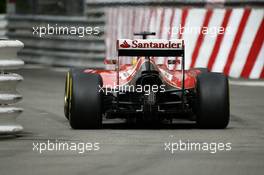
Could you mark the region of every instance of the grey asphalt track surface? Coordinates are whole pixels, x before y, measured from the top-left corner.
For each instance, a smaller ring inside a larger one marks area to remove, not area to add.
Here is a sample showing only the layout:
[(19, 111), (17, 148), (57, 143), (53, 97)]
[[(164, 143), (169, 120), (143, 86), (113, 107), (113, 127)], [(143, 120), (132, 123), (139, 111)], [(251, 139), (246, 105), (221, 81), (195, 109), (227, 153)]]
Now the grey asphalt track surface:
[[(194, 125), (188, 123), (165, 125), (157, 129), (131, 126), (124, 124), (117, 120), (108, 122), (103, 129), (97, 130), (73, 130), (69, 127), (68, 123), (63, 114), (64, 73), (54, 71), (50, 69), (26, 69), (19, 72), (25, 78), (24, 82), (20, 84), (19, 91), (24, 95), (24, 100), (19, 105), (25, 109), (24, 113), (18, 117), (18, 122), (24, 126), (24, 132), (15, 137), (9, 136), (4, 136), (0, 137), (0, 175), (36, 175), (59, 174), (68, 175), (77, 174), (100, 175), (106, 174), (111, 175), (117, 175), (121, 174), (128, 175), (134, 174), (151, 175), (162, 175), (177, 174), (182, 175), (186, 174), (205, 175), (231, 174), (244, 175), (253, 174), (251, 175), (263, 174), (264, 170), (264, 87), (230, 86), (231, 98), (231, 121), (227, 129), (223, 130), (204, 130), (196, 129)], [(167, 150), (165, 151), (164, 143), (173, 142), (179, 142), (179, 140), (192, 142), (223, 143), (231, 143), (232, 151), (219, 151), (214, 154), (207, 151), (177, 151), (173, 154)], [(48, 141), (52, 142), (83, 143), (92, 143), (97, 142), (101, 145), (99, 151), (88, 151), (82, 154), (75, 151), (45, 151), (41, 153), (33, 149), (33, 143), (47, 143)]]

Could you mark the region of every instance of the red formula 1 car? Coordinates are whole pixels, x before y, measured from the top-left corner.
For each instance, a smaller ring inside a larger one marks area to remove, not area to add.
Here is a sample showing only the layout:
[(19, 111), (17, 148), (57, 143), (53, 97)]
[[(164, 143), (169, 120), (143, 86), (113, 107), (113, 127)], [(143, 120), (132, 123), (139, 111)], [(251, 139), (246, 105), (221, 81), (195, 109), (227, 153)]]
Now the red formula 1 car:
[[(124, 118), (152, 122), (159, 122), (163, 120), (172, 121), (173, 118), (183, 118), (187, 120), (195, 120), (199, 128), (226, 128), (229, 122), (229, 89), (227, 77), (220, 73), (213, 73), (204, 68), (199, 68), (187, 70), (184, 69), (184, 40), (177, 40), (146, 39), (147, 35), (154, 35), (154, 33), (144, 32), (136, 35), (143, 35), (143, 39), (129, 40), (131, 39), (121, 39), (117, 41), (117, 46), (118, 56), (117, 60), (109, 61), (115, 66), (115, 70), (72, 69), (68, 72), (66, 77), (65, 98), (65, 115), (69, 120), (71, 127), (75, 129), (98, 128), (102, 127), (102, 117), (111, 118)], [(134, 57), (134, 64), (120, 64), (122, 57)], [(166, 63), (159, 64), (157, 58), (167, 60)]]

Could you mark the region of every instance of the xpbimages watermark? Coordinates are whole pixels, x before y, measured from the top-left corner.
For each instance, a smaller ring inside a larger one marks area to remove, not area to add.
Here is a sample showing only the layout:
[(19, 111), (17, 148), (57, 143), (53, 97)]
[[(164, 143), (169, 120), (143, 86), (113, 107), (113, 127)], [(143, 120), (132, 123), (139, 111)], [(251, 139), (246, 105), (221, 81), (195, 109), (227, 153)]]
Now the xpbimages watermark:
[(99, 27), (83, 26), (60, 26), (56, 24), (54, 25), (46, 24), (48, 25), (42, 26), (36, 26), (32, 27), (33, 31), (32, 34), (37, 36), (41, 38), (42, 37), (48, 35), (73, 35), (77, 36), (81, 38), (87, 35), (93, 35), (98, 36), (100, 33), (100, 29)]
[(115, 82), (113, 86), (108, 85), (104, 87), (99, 85), (99, 92), (102, 92), (106, 94), (107, 96), (109, 93), (126, 92), (131, 92), (144, 93), (146, 95), (150, 95), (151, 93), (155, 93), (159, 92), (161, 93), (165, 92), (165, 85), (159, 85), (161, 86), (155, 85), (123, 85), (125, 86), (116, 85)]
[(232, 149), (231, 145), (232, 145), (229, 141), (228, 143), (218, 142), (192, 142), (189, 140), (185, 141), (179, 140), (177, 141), (169, 142), (165, 142), (164, 145), (164, 149), (165, 151), (170, 153), (173, 154), (181, 152), (208, 152), (212, 154), (219, 153), (217, 152), (231, 151)]
[(96, 142), (68, 142), (56, 140), (54, 141), (47, 140), (46, 142), (33, 142), (32, 147), (33, 145), (33, 150), (34, 152), (38, 152), (40, 154), (47, 152), (66, 151), (71, 151), (81, 154), (88, 152), (95, 151), (99, 151), (100, 149), (100, 143)]
[(183, 26), (180, 25), (170, 28), (167, 27), (163, 30), (167, 32), (165, 33), (170, 33), (172, 36), (180, 34), (187, 34), (185, 35), (192, 34), (200, 34), (207, 35), (213, 37), (218, 36), (216, 35), (220, 35), (227, 34), (228, 35), (232, 33), (233, 32), (231, 27), (226, 27), (226, 28), (219, 26), (221, 27), (213, 26), (209, 27), (203, 26), (204, 27), (196, 26), (187, 26), (189, 25)]

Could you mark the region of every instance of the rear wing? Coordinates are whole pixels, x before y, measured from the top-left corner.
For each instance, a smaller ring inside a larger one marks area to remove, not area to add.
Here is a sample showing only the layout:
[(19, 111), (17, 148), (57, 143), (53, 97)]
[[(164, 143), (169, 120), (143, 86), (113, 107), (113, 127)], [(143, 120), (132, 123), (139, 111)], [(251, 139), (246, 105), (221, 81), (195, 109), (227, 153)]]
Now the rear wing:
[(183, 56), (184, 54), (184, 40), (180, 39), (169, 40), (159, 39), (137, 39), (133, 40), (129, 39), (120, 39), (118, 40), (117, 41), (117, 48), (118, 56)]
[[(171, 57), (181, 57), (182, 59), (181, 69), (182, 75), (182, 104), (184, 109), (184, 100), (185, 88), (184, 84), (185, 76), (185, 67), (184, 44), (184, 40), (180, 39), (167, 40), (161, 39), (145, 39), (146, 37), (144, 32), (143, 34), (143, 39), (133, 39), (135, 40), (127, 39), (121, 39), (117, 40), (117, 50), (118, 54), (117, 67), (117, 85), (119, 85), (119, 57), (122, 56), (145, 56), (148, 60), (150, 56)], [(117, 106), (119, 105), (119, 101), (118, 96), (119, 96), (119, 92), (117, 92)]]

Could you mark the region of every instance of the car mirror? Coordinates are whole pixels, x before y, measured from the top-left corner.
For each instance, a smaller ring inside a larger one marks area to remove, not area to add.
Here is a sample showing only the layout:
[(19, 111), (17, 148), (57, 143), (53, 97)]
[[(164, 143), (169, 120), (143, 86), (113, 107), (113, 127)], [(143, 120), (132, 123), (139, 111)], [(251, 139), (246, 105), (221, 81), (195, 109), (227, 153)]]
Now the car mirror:
[(117, 61), (116, 59), (105, 59), (104, 62), (104, 64), (113, 65), (114, 65), (118, 62)]
[(167, 64), (169, 65), (172, 64), (176, 64), (176, 60), (167, 60)]
[(178, 59), (175, 59), (171, 60), (167, 60), (167, 64), (169, 65), (174, 64), (172, 65), (176, 64), (180, 64), (180, 60)]

